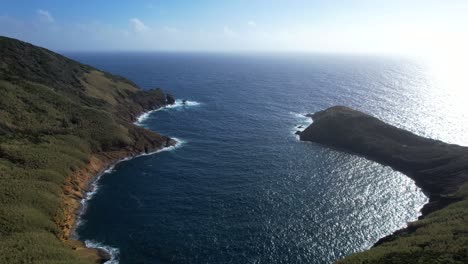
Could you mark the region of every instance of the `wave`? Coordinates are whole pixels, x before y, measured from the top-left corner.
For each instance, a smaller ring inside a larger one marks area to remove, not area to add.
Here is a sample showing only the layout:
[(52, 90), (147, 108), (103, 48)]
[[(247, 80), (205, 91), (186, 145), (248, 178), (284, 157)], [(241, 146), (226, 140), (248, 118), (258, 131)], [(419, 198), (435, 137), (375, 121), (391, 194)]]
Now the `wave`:
[(162, 152), (168, 151), (172, 151), (181, 147), (187, 142), (178, 138), (172, 137), (171, 139), (177, 142), (176, 143), (176, 144), (172, 146), (162, 148), (155, 151), (154, 152), (144, 153), (134, 157), (130, 158), (131, 159), (142, 156), (146, 156), (151, 155)]
[(137, 117), (136, 122), (134, 122), (134, 124), (138, 124), (137, 125), (146, 120), (152, 112), (156, 111), (157, 110), (153, 110), (146, 112)]
[(294, 115), (296, 119), (296, 125), (291, 129), (291, 133), (297, 137), (295, 138), (299, 138), (299, 136), (295, 133), (299, 131), (300, 132), (304, 131), (307, 127), (313, 123), (313, 119), (307, 116), (305, 116), (309, 113), (304, 113), (290, 112), (290, 114)]
[(90, 240), (85, 240), (85, 244), (87, 248), (93, 248), (102, 250), (106, 252), (110, 255), (111, 259), (107, 261), (103, 264), (118, 264), (119, 262), (119, 256), (120, 252), (118, 248), (116, 248), (109, 246), (105, 245), (101, 243)]
[(201, 103), (194, 101), (186, 100), (184, 103), (184, 101), (180, 99), (176, 99), (175, 103), (171, 105), (167, 105), (163, 107), (153, 110), (144, 113), (137, 117), (135, 124), (139, 125), (140, 124), (146, 120), (153, 112), (162, 111), (170, 109), (184, 109), (201, 105)]
[(180, 99), (176, 99), (175, 103), (171, 105), (167, 105), (167, 106), (163, 108), (169, 108), (185, 107), (196, 106), (200, 105), (200, 103), (195, 101), (186, 100), (184, 104), (184, 101)]

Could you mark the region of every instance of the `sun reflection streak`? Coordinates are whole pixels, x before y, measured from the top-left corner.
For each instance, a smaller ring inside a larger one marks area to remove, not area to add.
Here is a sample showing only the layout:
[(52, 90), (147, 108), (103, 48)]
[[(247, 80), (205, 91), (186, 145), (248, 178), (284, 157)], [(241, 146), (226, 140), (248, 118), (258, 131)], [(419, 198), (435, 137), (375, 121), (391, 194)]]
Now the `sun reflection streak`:
[(440, 53), (426, 60), (427, 70), (427, 77), (431, 88), (427, 90), (429, 94), (425, 98), (431, 102), (426, 102), (432, 106), (430, 110), (435, 111), (440, 120), (434, 126), (438, 126), (439, 134), (443, 139), (456, 144), (468, 145), (468, 139), (463, 132), (468, 130), (468, 73), (466, 65), (468, 60), (468, 53), (464, 52), (457, 53), (455, 52), (448, 52), (444, 53)]

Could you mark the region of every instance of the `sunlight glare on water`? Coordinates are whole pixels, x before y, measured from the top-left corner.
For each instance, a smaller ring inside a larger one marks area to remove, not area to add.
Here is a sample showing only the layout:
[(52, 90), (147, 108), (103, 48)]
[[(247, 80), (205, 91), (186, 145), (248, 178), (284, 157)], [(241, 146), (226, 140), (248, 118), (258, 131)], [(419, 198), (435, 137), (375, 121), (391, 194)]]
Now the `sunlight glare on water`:
[[(433, 129), (429, 128), (432, 137), (448, 142), (461, 145), (468, 146), (468, 135), (464, 132), (468, 131), (468, 73), (466, 65), (468, 60), (468, 55), (461, 53), (457, 55), (451, 54), (446, 54), (446, 56), (436, 56), (425, 61), (427, 66), (426, 73), (430, 84), (425, 101), (420, 104), (426, 106), (427, 111), (435, 112), (436, 113), (424, 116), (429, 127), (432, 122)], [(433, 118), (437, 115), (437, 119)]]

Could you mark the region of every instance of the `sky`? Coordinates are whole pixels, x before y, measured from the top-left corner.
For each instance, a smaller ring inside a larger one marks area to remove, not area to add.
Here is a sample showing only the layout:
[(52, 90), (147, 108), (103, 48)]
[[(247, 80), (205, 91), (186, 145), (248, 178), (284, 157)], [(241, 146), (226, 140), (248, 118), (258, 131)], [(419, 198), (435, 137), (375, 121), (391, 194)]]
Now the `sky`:
[(234, 52), (238, 51), (281, 52), (383, 53), (412, 54), (439, 54), (464, 52), (468, 44), (468, 0), (309, 0), (193, 0), (151, 1), (43, 0), (30, 1), (22, 0), (0, 0), (0, 35), (16, 38), (57, 51), (173, 51)]

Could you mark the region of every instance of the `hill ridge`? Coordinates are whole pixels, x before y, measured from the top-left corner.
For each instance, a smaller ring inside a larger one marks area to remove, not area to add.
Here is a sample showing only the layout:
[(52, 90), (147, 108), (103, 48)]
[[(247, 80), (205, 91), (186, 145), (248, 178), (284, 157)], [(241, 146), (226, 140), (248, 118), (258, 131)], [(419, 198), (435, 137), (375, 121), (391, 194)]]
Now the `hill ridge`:
[(101, 263), (103, 254), (95, 250), (85, 249), (82, 244), (68, 240), (80, 201), (89, 181), (112, 163), (125, 157), (155, 150), (174, 144), (174, 140), (133, 124), (139, 114), (167, 105), (166, 94), (160, 89), (143, 90), (131, 81), (80, 63), (48, 50), (22, 41), (0, 36), (0, 246), (0, 263)]

